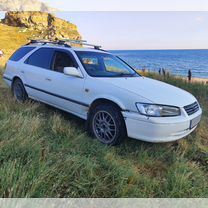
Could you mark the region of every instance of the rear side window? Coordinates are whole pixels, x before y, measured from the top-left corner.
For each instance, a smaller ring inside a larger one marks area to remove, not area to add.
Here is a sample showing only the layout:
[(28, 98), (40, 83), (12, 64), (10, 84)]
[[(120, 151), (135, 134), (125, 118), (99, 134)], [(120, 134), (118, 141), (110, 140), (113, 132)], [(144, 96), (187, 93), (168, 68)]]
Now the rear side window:
[(50, 69), (52, 57), (53, 57), (54, 49), (50, 48), (42, 48), (36, 51), (30, 56), (29, 57), (26, 61), (25, 63), (27, 63), (27, 64), (43, 68), (48, 69)]
[(28, 53), (34, 49), (36, 47), (23, 47), (19, 49), (10, 57), (11, 62), (12, 61), (18, 61), (22, 58)]

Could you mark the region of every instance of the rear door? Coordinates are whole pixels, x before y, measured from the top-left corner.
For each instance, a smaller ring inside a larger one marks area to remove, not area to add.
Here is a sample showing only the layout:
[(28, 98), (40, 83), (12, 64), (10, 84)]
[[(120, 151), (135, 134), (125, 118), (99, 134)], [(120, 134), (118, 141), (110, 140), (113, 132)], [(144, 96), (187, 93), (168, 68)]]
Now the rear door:
[(50, 81), (49, 77), (49, 73), (51, 69), (51, 63), (54, 53), (54, 48), (44, 47), (37, 50), (29, 56), (26, 60), (22, 70), (24, 72), (25, 80), (25, 86), (29, 96), (34, 99), (46, 102), (52, 102), (53, 104), (53, 99), (51, 99), (51, 96), (47, 93), (48, 89), (48, 82)]

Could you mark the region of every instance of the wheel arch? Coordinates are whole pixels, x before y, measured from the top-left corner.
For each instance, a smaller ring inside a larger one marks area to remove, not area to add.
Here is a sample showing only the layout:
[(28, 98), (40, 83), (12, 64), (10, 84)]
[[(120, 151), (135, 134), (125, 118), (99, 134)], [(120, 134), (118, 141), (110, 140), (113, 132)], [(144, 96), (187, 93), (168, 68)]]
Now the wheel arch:
[(111, 100), (113, 99), (103, 98), (98, 98), (96, 99), (90, 104), (88, 114), (88, 118), (91, 113), (92, 109), (93, 109), (97, 106), (103, 104), (111, 104), (117, 108), (120, 110), (118, 111), (123, 111), (125, 110), (123, 105), (119, 104), (121, 103), (118, 104), (118, 102)]
[[(91, 104), (89, 108), (87, 120), (86, 124), (86, 128), (90, 136), (94, 135), (93, 134), (93, 131), (91, 125), (92, 125), (92, 121), (93, 109), (97, 106), (103, 104), (101, 105), (110, 104), (117, 108), (118, 109), (119, 115), (118, 115), (121, 120), (119, 122), (122, 127), (121, 130), (121, 137), (118, 142), (117, 144), (117, 142), (114, 144), (112, 145), (120, 144), (120, 143), (127, 135), (127, 129), (124, 116), (123, 117), (122, 111), (125, 111), (125, 108), (123, 106), (112, 100), (107, 98), (99, 98), (95, 100), (91, 103)], [(114, 107), (113, 109), (115, 109)]]
[(19, 79), (23, 84), (24, 87), (27, 94), (28, 94), (27, 89), (25, 87), (23, 79), (20, 78), (20, 76), (16, 75), (12, 78), (11, 87), (12, 92), (13, 91), (13, 87), (14, 81)]
[(21, 78), (19, 76), (15, 75), (12, 79), (11, 89), (13, 89), (13, 87), (14, 81), (18, 79), (22, 81), (23, 82)]

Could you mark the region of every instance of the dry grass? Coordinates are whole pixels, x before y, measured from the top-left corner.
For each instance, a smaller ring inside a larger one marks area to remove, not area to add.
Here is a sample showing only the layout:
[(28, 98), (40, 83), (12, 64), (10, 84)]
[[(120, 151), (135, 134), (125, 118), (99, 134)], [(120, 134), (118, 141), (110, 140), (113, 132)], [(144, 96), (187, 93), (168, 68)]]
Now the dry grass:
[(0, 80), (0, 160), (1, 164), (0, 169), (0, 195), (3, 197), (208, 197), (208, 130), (207, 125), (208, 119), (207, 92), (207, 87), (199, 84), (190, 85), (190, 84), (172, 78), (167, 81), (186, 89), (193, 93), (199, 98), (204, 112), (200, 127), (193, 133), (184, 139), (174, 143), (162, 144), (152, 144), (130, 139), (126, 139), (124, 143), (117, 147), (108, 147), (99, 143), (98, 141), (87, 136), (84, 129), (84, 122), (70, 115), (38, 103), (27, 103), (22, 105), (15, 103), (8, 88)]
[(39, 36), (40, 34), (39, 32), (30, 30), (24, 31), (24, 28), (20, 28), (16, 27), (8, 26), (4, 24), (0, 23), (0, 32), (1, 30), (0, 37), (0, 51), (1, 49), (4, 53), (4, 56), (0, 58), (0, 67), (4, 66), (9, 57), (13, 54), (15, 50), (16, 50), (21, 46), (27, 43), (28, 43), (28, 38), (31, 38), (35, 36)]

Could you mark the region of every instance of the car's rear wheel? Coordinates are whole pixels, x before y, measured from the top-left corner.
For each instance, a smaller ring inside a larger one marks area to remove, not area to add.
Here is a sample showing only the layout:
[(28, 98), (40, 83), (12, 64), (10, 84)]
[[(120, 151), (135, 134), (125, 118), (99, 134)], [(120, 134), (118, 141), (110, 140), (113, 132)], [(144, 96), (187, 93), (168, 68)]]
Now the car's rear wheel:
[(17, 102), (23, 103), (24, 102), (28, 99), (28, 96), (23, 84), (21, 80), (19, 79), (15, 79), (12, 85), (12, 92)]
[(126, 129), (123, 117), (120, 111), (116, 106), (108, 104), (104, 104), (106, 105), (99, 105), (94, 108), (91, 113), (89, 120), (89, 125), (90, 131), (94, 137), (95, 137), (100, 141), (105, 144), (110, 145), (116, 145), (121, 143), (126, 136)]

